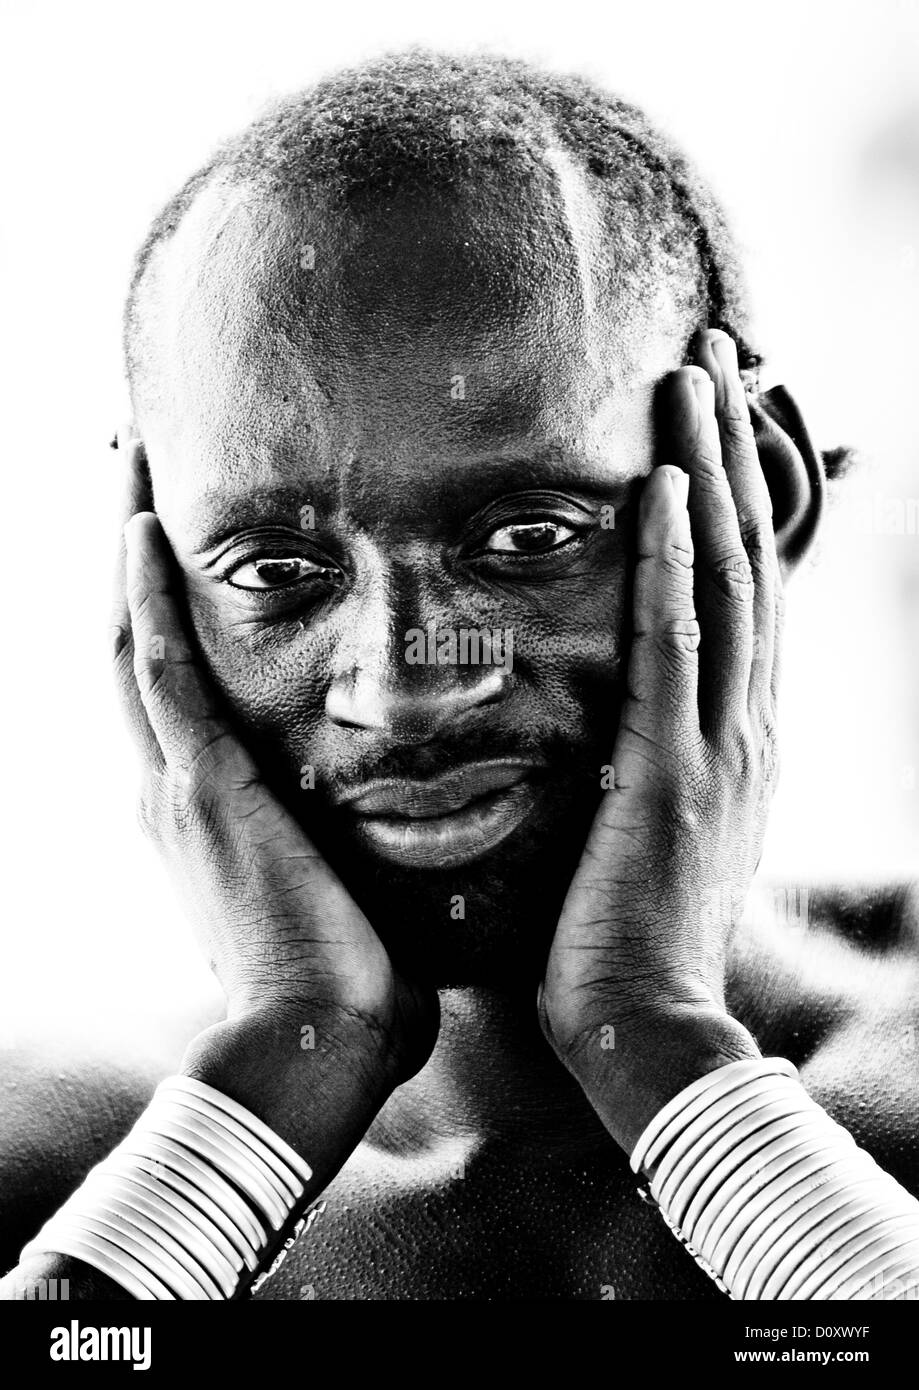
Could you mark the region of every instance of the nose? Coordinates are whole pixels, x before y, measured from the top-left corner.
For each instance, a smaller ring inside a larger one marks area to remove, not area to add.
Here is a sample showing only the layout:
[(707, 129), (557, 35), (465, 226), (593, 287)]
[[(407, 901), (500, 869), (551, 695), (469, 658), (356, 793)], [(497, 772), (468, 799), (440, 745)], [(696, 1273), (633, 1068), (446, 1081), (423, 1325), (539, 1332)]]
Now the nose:
[(495, 644), (502, 658), (497, 662), (438, 661), (438, 654), (443, 652), (442, 638), (454, 634), (456, 652), (475, 650), (493, 657), (496, 648), (462, 641), (462, 633), (474, 630), (445, 626), (444, 620), (418, 627), (419, 608), (428, 608), (414, 583), (408, 602), (398, 600), (393, 585), (374, 584), (372, 593), (352, 596), (349, 613), (340, 614), (342, 635), (326, 700), (326, 716), (337, 726), (385, 734), (398, 743), (417, 744), (428, 742), (466, 722), (485, 707), (500, 703), (509, 693), (511, 677), (508, 644)]
[(506, 673), (496, 667), (478, 672), (473, 680), (447, 682), (441, 677), (437, 683), (414, 689), (400, 688), (377, 679), (364, 668), (350, 679), (336, 678), (328, 692), (326, 708), (329, 719), (341, 726), (386, 733), (399, 743), (422, 743), (431, 741), (482, 707), (499, 702), (504, 697), (507, 681)]

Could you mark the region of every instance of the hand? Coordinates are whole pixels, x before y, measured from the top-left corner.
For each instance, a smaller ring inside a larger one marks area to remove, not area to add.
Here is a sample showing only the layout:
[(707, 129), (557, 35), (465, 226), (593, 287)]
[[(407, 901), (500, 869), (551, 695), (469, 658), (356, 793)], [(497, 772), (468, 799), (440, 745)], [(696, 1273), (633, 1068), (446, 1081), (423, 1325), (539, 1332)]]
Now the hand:
[(758, 864), (776, 770), (775, 707), (782, 601), (769, 495), (757, 452), (734, 345), (724, 333), (701, 334), (694, 366), (676, 371), (662, 386), (673, 465), (658, 466), (647, 481), (641, 499), (628, 689), (612, 758), (615, 785), (604, 796), (562, 912), (541, 992), (540, 1017), (546, 1035), (627, 1151), (659, 1108), (694, 1078), (726, 1062), (759, 1054), (749, 1033), (727, 1014), (724, 1001), (725, 960), (730, 931)]
[(232, 1068), (237, 1078), (249, 1041), (276, 1054), (253, 1069), (253, 1089), (261, 1095), (268, 1085), (267, 1070), (279, 1077), (279, 1054), (304, 1069), (303, 1030), (314, 1029), (314, 1049), (363, 1084), (369, 1105), (375, 1095), (379, 1101), (427, 1060), (438, 1028), (436, 996), (421, 993), (394, 972), (384, 948), (369, 923), (300, 828), (263, 783), (255, 763), (236, 736), (210, 685), (181, 617), (181, 577), (157, 518), (151, 509), (141, 444), (122, 438), (131, 476), (116, 618), (115, 665), (123, 703), (145, 766), (140, 820), (165, 859), (191, 913), (199, 940), (226, 994), (230, 1025), (218, 1025), (219, 1041), (233, 1058)]

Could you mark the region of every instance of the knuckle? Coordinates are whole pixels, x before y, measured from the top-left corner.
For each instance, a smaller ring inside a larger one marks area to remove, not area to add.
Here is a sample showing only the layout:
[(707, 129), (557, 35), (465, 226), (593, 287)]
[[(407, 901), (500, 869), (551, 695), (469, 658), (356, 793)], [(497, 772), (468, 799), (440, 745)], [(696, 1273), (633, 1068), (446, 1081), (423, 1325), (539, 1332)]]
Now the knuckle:
[(775, 620), (777, 630), (780, 634), (784, 626), (786, 613), (786, 600), (784, 591), (779, 583), (776, 588), (774, 596)]
[(170, 766), (166, 775), (166, 793), (171, 817), (177, 830), (184, 831), (192, 820), (204, 810), (206, 801), (206, 784), (190, 765)]
[(655, 633), (656, 648), (665, 660), (670, 661), (698, 652), (701, 637), (699, 621), (694, 617), (668, 619)]
[(743, 553), (731, 552), (715, 561), (710, 569), (713, 581), (720, 592), (733, 601), (744, 604), (751, 602), (753, 598), (754, 586), (752, 565), (745, 550)]
[(164, 661), (148, 655), (135, 647), (133, 658), (133, 667), (135, 679), (142, 698), (146, 704), (152, 705), (160, 703), (165, 699), (167, 687), (166, 666)]
[(757, 584), (773, 595), (781, 590), (781, 582), (774, 534), (767, 521), (752, 517), (741, 519), (741, 539)]
[(182, 764), (170, 764), (164, 776), (164, 780), (168, 803), (171, 809), (181, 811), (187, 806), (192, 798), (194, 791), (188, 767)]
[(207, 792), (192, 775), (189, 769), (167, 765), (153, 776), (141, 792), (137, 808), (137, 818), (144, 835), (161, 850), (180, 846), (191, 831), (213, 821), (214, 810)]
[(127, 660), (133, 659), (133, 647), (131, 627), (119, 621), (112, 621), (110, 627), (112, 660), (117, 668), (121, 668)]
[(763, 781), (766, 788), (772, 788), (777, 781), (780, 768), (780, 752), (776, 719), (771, 708), (762, 708), (760, 716), (761, 742), (761, 764)]
[(135, 631), (140, 635), (146, 632), (148, 628), (157, 629), (156, 616), (157, 609), (156, 596), (144, 587), (135, 584), (130, 594), (131, 603), (132, 621)]
[(671, 606), (675, 601), (684, 606), (693, 591), (693, 551), (683, 546), (670, 545), (660, 554), (658, 571), (654, 577), (655, 600), (658, 605), (662, 600)]
[(719, 801), (710, 785), (706, 785), (701, 778), (686, 776), (680, 788), (672, 788), (670, 793), (660, 811), (657, 824), (660, 851), (664, 862), (671, 861), (674, 855), (681, 855), (708, 833), (707, 828), (718, 814)]
[(696, 440), (693, 452), (694, 476), (706, 484), (720, 490), (728, 487), (727, 478), (721, 457), (713, 448), (706, 437), (701, 436)]
[(129, 698), (133, 694), (136, 698), (140, 693), (140, 689), (135, 672), (135, 661), (133, 645), (129, 639), (115, 650), (113, 656), (113, 671), (116, 688), (122, 693), (123, 698)]
[(672, 840), (676, 841), (697, 835), (706, 822), (704, 799), (700, 794), (700, 788), (694, 787), (685, 789), (681, 792), (670, 797), (663, 817)]
[(691, 576), (693, 567), (694, 553), (692, 546), (673, 542), (667, 547), (663, 557), (663, 563), (665, 572), (683, 587)]
[(153, 843), (157, 845), (162, 844), (164, 837), (163, 832), (164, 828), (161, 810), (161, 798), (154, 784), (148, 784), (141, 791), (136, 804), (136, 820), (144, 836)]
[(750, 516), (740, 516), (740, 523), (741, 538), (744, 549), (751, 564), (759, 573), (766, 573), (770, 562), (770, 543), (758, 518)]
[(751, 730), (745, 721), (731, 719), (720, 731), (717, 741), (721, 775), (725, 777), (732, 786), (737, 787), (747, 785), (752, 777), (756, 775), (758, 764), (758, 757)]
[(169, 809), (170, 821), (175, 834), (181, 837), (193, 832), (209, 835), (221, 820), (222, 796), (223, 790), (210, 758), (199, 755), (169, 767), (165, 775), (165, 795)]
[(722, 408), (720, 422), (722, 435), (731, 446), (738, 450), (755, 451), (756, 447), (753, 427), (745, 402), (741, 403), (728, 396)]

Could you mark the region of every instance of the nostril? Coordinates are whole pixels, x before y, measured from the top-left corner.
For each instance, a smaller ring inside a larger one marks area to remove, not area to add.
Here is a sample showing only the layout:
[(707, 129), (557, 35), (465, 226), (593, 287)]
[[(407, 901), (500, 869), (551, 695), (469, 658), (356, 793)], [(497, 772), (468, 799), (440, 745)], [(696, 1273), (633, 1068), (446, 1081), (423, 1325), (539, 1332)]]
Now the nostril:
[(362, 678), (359, 673), (354, 672), (348, 675), (336, 677), (331, 683), (326, 699), (326, 715), (333, 723), (350, 728), (376, 728), (380, 726), (381, 712), (381, 691)]
[(326, 701), (326, 712), (329, 719), (340, 726), (385, 732), (403, 742), (424, 742), (437, 736), (449, 725), (474, 710), (497, 703), (504, 698), (509, 688), (509, 671), (502, 667), (479, 668), (474, 680), (457, 681), (452, 677), (448, 686), (441, 679), (411, 688), (402, 685), (390, 686), (359, 672), (333, 680)]

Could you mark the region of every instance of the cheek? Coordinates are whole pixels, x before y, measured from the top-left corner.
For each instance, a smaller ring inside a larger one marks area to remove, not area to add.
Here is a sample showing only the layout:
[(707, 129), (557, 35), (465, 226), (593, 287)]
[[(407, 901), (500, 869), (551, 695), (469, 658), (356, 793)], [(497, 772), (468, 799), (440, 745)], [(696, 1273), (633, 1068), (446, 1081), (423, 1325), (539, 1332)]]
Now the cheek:
[(240, 619), (232, 605), (193, 592), (188, 596), (191, 621), (212, 680), (226, 702), (233, 718), (254, 746), (265, 746), (295, 758), (324, 719), (326, 693), (329, 686), (332, 650), (328, 637), (318, 637), (295, 622), (266, 627)]
[(520, 684), (522, 699), (534, 706), (535, 717), (549, 721), (568, 738), (584, 742), (608, 738), (616, 690), (623, 679), (628, 644), (629, 572), (625, 560), (619, 558), (612, 566), (568, 586), (560, 585), (538, 605), (532, 604), (514, 625), (514, 670)]
[(576, 681), (583, 676), (608, 676), (612, 666), (619, 662), (624, 634), (627, 580), (623, 567), (559, 595), (553, 595), (551, 601), (521, 614), (514, 626), (515, 656), (525, 663), (535, 682), (547, 677)]

